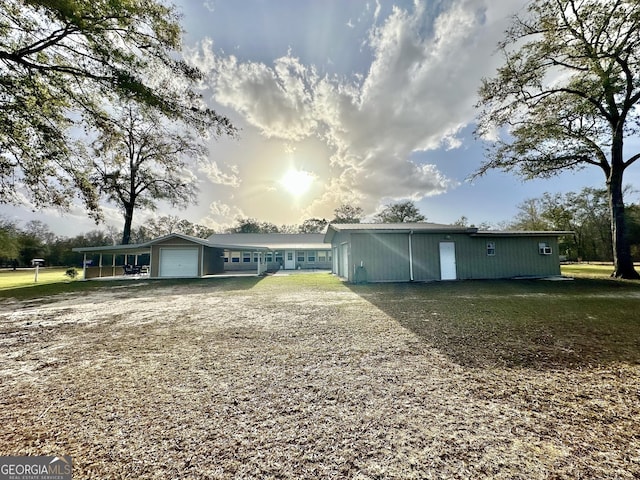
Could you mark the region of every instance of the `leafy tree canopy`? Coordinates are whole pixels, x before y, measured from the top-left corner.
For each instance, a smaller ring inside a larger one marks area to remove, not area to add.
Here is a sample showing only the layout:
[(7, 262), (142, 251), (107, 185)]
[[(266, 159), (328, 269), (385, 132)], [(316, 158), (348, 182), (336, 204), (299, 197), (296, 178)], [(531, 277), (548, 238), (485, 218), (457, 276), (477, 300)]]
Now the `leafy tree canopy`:
[(147, 106), (170, 118), (185, 121), (200, 132), (211, 128), (219, 133), (232, 128), (229, 120), (206, 108), (194, 86), (202, 77), (202, 73), (179, 58), (182, 31), (175, 8), (154, 0), (4, 0), (0, 6), (0, 182), (0, 203), (19, 202), (23, 192), (37, 206), (68, 206), (77, 191), (90, 211), (98, 217), (98, 196), (84, 169), (76, 166), (69, 137), (72, 126), (90, 127), (107, 115), (109, 103), (118, 98)]
[(422, 222), (426, 221), (426, 217), (420, 213), (420, 212), (413, 201), (405, 201), (397, 203), (385, 205), (381, 212), (375, 215), (374, 220), (378, 223), (395, 223), (418, 222)]
[(229, 229), (229, 233), (279, 233), (279, 228), (274, 224), (267, 222), (262, 222), (257, 220), (253, 218), (239, 218), (235, 220), (237, 225)]
[(353, 223), (360, 223), (363, 216), (364, 216), (364, 212), (362, 208), (358, 206), (354, 206), (347, 204), (342, 204), (334, 210), (335, 218), (330, 222), (340, 224)]
[(325, 219), (311, 218), (306, 220), (299, 226), (298, 231), (300, 233), (323, 233), (327, 230), (328, 223)]

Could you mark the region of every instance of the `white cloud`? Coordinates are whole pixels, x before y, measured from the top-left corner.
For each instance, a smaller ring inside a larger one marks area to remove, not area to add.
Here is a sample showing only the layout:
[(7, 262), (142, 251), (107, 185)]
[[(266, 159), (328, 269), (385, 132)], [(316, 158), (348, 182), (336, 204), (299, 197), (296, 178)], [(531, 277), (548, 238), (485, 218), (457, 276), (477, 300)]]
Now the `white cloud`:
[(234, 165), (231, 166), (227, 165), (227, 171), (222, 171), (217, 162), (213, 161), (209, 161), (208, 163), (200, 165), (200, 170), (207, 175), (208, 179), (214, 184), (228, 186), (236, 188), (240, 186), (241, 181), (238, 167)]
[(211, 227), (217, 232), (223, 231), (234, 225), (237, 218), (245, 218), (246, 216), (242, 210), (236, 206), (219, 201), (215, 201), (210, 204), (208, 215), (203, 218), (199, 223)]
[(203, 6), (210, 12), (215, 12), (215, 4), (214, 0), (206, 0), (203, 2)]
[[(311, 137), (321, 139), (332, 153), (328, 161), (331, 166), (325, 192), (313, 205), (326, 209), (332, 208), (343, 199), (358, 197), (363, 208), (374, 210), (382, 197), (394, 199), (411, 198), (415, 200), (445, 192), (457, 184), (456, 179), (448, 179), (434, 166), (415, 162), (413, 153), (428, 150), (457, 148), (461, 146), (460, 131), (474, 120), (477, 88), (481, 77), (490, 75), (495, 67), (490, 57), (508, 22), (508, 14), (517, 8), (512, 0), (456, 0), (434, 17), (423, 2), (415, 2), (412, 11), (395, 7), (389, 16), (371, 29), (368, 44), (373, 53), (373, 61), (366, 76), (352, 78), (320, 76), (314, 66), (305, 65), (290, 52), (269, 65), (260, 62), (240, 61), (236, 57), (215, 54), (211, 41), (202, 42), (200, 52), (192, 52), (191, 58), (204, 70), (211, 72), (213, 99), (219, 104), (236, 111), (265, 137), (282, 140), (291, 145)], [(374, 20), (380, 15), (380, 3), (376, 1)]]

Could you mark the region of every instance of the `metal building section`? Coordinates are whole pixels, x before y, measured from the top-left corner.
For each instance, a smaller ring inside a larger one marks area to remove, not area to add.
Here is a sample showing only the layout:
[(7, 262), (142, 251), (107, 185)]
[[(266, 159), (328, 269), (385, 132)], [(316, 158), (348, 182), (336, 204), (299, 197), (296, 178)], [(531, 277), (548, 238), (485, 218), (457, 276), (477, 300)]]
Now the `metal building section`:
[(421, 223), (417, 224), (344, 224), (330, 225), (324, 241), (331, 242), (336, 257), (332, 271), (349, 282), (393, 282), (471, 279), (490, 279), (520, 277), (539, 277), (560, 275), (558, 244), (558, 237), (573, 232), (514, 232), (480, 231), (474, 228)]

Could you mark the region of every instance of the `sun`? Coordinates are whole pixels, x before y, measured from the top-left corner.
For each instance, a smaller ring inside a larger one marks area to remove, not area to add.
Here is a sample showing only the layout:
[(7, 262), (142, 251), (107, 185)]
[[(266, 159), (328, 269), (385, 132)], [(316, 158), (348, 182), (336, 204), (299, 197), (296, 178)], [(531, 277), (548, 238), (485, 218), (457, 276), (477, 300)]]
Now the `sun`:
[(280, 181), (280, 185), (292, 195), (295, 196), (300, 196), (309, 191), (314, 181), (314, 175), (308, 172), (301, 170), (292, 169), (287, 171)]

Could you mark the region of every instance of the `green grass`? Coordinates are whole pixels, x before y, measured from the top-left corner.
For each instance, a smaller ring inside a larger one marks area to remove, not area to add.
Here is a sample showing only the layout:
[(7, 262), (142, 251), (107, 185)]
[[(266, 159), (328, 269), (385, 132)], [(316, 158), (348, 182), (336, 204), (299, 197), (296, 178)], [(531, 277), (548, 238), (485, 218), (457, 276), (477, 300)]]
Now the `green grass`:
[(583, 278), (570, 281), (555, 282), (530, 280), (514, 281), (475, 281), (418, 285), (407, 284), (355, 286), (351, 288), (407, 328), (460, 364), (471, 366), (523, 366), (541, 368), (580, 367), (591, 364), (618, 362), (640, 363), (640, 283)]
[(612, 264), (568, 264), (561, 266), (561, 273), (566, 276), (589, 278), (609, 278), (614, 269)]
[(38, 283), (35, 282), (35, 269), (27, 269), (9, 270), (10, 269), (0, 270), (0, 290), (31, 286), (43, 284), (66, 283), (71, 279), (65, 275), (67, 268), (45, 267), (47, 268), (40, 268), (38, 274)]

